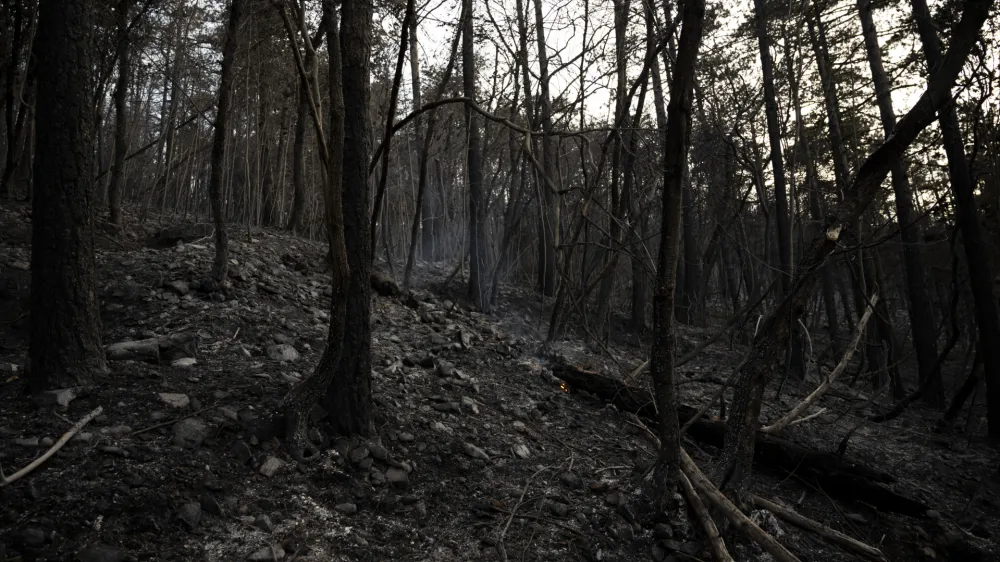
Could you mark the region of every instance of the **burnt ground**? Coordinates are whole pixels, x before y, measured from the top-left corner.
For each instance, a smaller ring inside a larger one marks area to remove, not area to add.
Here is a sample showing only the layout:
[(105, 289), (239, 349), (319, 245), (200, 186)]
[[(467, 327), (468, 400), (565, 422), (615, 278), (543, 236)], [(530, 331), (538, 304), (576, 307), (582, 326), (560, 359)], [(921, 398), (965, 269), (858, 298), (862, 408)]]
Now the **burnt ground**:
[[(105, 412), (38, 470), (0, 491), (0, 561), (69, 560), (100, 562), (128, 560), (711, 560), (700, 530), (681, 508), (653, 530), (641, 525), (639, 476), (652, 458), (652, 448), (620, 412), (596, 398), (560, 386), (545, 361), (553, 352), (608, 374), (625, 374), (644, 357), (640, 346), (621, 345), (599, 355), (571, 337), (540, 353), (547, 317), (545, 304), (517, 287), (504, 290), (494, 315), (470, 311), (457, 285), (441, 288), (451, 266), (421, 265), (414, 297), (375, 297), (373, 307), (373, 376), (377, 437), (366, 443), (335, 438), (317, 462), (297, 466), (275, 442), (258, 443), (251, 430), (320, 359), (327, 329), (325, 247), (272, 230), (232, 233), (232, 288), (226, 295), (200, 290), (214, 251), (210, 238), (161, 249), (144, 248), (145, 230), (118, 233), (99, 228), (97, 260), (105, 342), (112, 343), (182, 333), (197, 334), (197, 354), (174, 365), (112, 360), (110, 373), (64, 406), (37, 406), (24, 393), (30, 224), (24, 207), (0, 208), (0, 465), (8, 475), (37, 457), (74, 422), (100, 405)], [(935, 414), (917, 406), (889, 424), (864, 424), (851, 439), (846, 456), (896, 476), (891, 488), (926, 503), (935, 511), (919, 519), (878, 512), (861, 502), (841, 502), (789, 475), (759, 470), (752, 490), (882, 549), (894, 561), (972, 559), (941, 543), (942, 528), (951, 532), (948, 539), (978, 552), (981, 560), (997, 560), (998, 512), (997, 453), (983, 442), (985, 409), (979, 405), (960, 429), (934, 433)], [(862, 391), (839, 385), (822, 403), (828, 413), (789, 431), (791, 440), (826, 452), (836, 449), (842, 437), (878, 406)], [(707, 348), (679, 374), (682, 402), (700, 405), (737, 363), (745, 349), (724, 340)], [(813, 536), (758, 512), (754, 514), (803, 560), (852, 560), (851, 556)], [(771, 421), (811, 390), (812, 382), (786, 385), (782, 399), (767, 406), (762, 417)], [(708, 319), (706, 327), (686, 330), (680, 346), (689, 349), (712, 334), (724, 319)], [(755, 546), (738, 544), (731, 549), (737, 560), (768, 560)], [(707, 468), (715, 451), (686, 442), (695, 460)]]

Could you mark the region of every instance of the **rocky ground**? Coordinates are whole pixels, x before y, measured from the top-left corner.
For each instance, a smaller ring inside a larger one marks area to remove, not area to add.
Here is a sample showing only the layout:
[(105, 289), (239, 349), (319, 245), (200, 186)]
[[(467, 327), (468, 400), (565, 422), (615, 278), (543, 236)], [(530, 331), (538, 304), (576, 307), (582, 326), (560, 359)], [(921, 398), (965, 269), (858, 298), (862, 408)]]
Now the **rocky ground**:
[[(642, 500), (637, 477), (652, 458), (652, 447), (616, 408), (562, 385), (550, 372), (546, 358), (555, 352), (608, 374), (625, 374), (645, 356), (640, 346), (614, 348), (612, 356), (593, 353), (572, 338), (540, 352), (547, 316), (544, 303), (517, 289), (505, 290), (493, 316), (470, 310), (456, 286), (440, 288), (450, 269), (423, 264), (411, 297), (376, 297), (373, 306), (373, 377), (377, 436), (365, 442), (336, 439), (317, 462), (297, 466), (275, 442), (258, 442), (251, 430), (317, 362), (325, 344), (328, 304), (323, 245), (271, 231), (233, 232), (230, 291), (223, 293), (203, 282), (213, 254), (211, 238), (147, 248), (148, 231), (99, 231), (97, 259), (105, 341), (109, 344), (174, 336), (177, 342), (156, 362), (133, 359), (112, 360), (110, 373), (91, 388), (52, 394), (47, 403), (35, 403), (22, 393), (27, 331), (28, 210), (0, 207), (0, 465), (8, 475), (37, 457), (77, 420), (100, 405), (104, 412), (40, 469), (0, 491), (0, 561), (249, 560), (711, 560), (700, 531), (682, 508), (651, 529), (636, 515)], [(999, 531), (997, 484), (989, 479), (999, 457), (976, 437), (930, 432), (933, 417), (918, 408), (889, 424), (862, 427), (852, 439), (848, 455), (899, 477), (894, 487), (936, 507), (926, 519), (912, 520), (837, 502), (791, 477), (762, 473), (754, 481), (756, 493), (785, 503), (852, 536), (883, 548), (891, 560), (942, 560), (951, 555), (932, 537), (944, 525), (991, 560)], [(794, 440), (830, 451), (872, 405), (858, 391), (841, 388), (824, 415), (792, 432)], [(681, 399), (696, 406), (737, 363), (743, 350), (724, 341), (708, 348), (682, 372)], [(851, 556), (762, 512), (754, 515), (803, 560), (851, 560)], [(792, 386), (763, 416), (772, 420), (809, 390)], [(755, 546), (739, 544), (732, 549), (737, 560), (767, 560)], [(686, 331), (682, 347), (692, 347), (714, 331), (709, 328)], [(713, 452), (688, 442), (687, 449), (706, 467)]]

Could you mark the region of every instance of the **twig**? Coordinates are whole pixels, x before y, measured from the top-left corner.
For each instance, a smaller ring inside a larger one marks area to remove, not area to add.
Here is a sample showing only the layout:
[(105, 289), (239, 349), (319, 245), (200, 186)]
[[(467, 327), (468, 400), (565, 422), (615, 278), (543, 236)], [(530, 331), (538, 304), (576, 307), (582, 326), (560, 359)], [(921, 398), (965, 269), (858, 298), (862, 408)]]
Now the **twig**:
[(159, 428), (168, 426), (183, 420), (216, 408), (218, 405), (213, 405), (185, 415), (181, 417), (171, 420), (159, 423), (149, 427), (132, 432), (129, 436), (131, 437), (151, 431)]
[(881, 562), (886, 560), (882, 552), (878, 549), (861, 542), (811, 519), (805, 517), (791, 509), (753, 494), (750, 498), (756, 507), (768, 510), (784, 520), (800, 528), (814, 532), (824, 539), (864, 558)]
[(8, 486), (31, 472), (42, 464), (57, 452), (75, 435), (85, 426), (91, 421), (103, 412), (103, 408), (98, 406), (73, 426), (65, 433), (47, 451), (24, 468), (8, 477), (4, 477), (0, 483), (0, 488)]
[(693, 511), (699, 520), (705, 532), (714, 555), (716, 562), (734, 562), (712, 518), (704, 504), (701, 500), (687, 476), (683, 472), (679, 470), (679, 481), (683, 492), (687, 500)]
[(722, 512), (731, 523), (758, 544), (778, 562), (800, 562), (800, 559), (790, 552), (773, 537), (762, 529), (744, 514), (720, 491), (715, 487), (701, 471), (682, 447), (680, 453), (680, 463), (681, 469), (694, 485), (716, 509)]
[(532, 480), (539, 474), (549, 467), (542, 467), (534, 473), (527, 479), (518, 501), (512, 509), (506, 522), (499, 536), (498, 541), (499, 549), (505, 561), (507, 559), (505, 547), (503, 549), (503, 541), (507, 531), (519, 507), (523, 504), (524, 498)]

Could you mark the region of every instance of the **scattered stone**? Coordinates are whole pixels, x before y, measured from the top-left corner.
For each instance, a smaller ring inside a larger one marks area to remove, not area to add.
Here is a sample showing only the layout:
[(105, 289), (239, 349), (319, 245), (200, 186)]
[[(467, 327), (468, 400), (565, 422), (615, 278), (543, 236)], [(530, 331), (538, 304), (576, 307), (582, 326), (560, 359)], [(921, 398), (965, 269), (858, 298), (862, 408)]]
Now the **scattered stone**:
[(479, 408), (476, 402), (471, 397), (465, 396), (461, 396), (461, 406), (467, 409), (473, 413), (478, 415), (480, 413)]
[(44, 391), (35, 397), (35, 402), (38, 406), (45, 407), (57, 406), (61, 408), (67, 408), (72, 401), (78, 396), (76, 388), (66, 388), (62, 389)]
[(386, 482), (386, 478), (385, 474), (381, 471), (375, 468), (371, 468), (369, 475), (369, 482), (374, 486), (383, 486)]
[(560, 502), (551, 502), (549, 505), (551, 513), (558, 517), (564, 517), (568, 514), (569, 510), (569, 506)]
[(521, 421), (517, 420), (512, 423), (512, 427), (519, 433), (527, 433), (527, 428), (525, 424)]
[(200, 504), (195, 502), (190, 502), (183, 505), (178, 511), (178, 516), (190, 530), (196, 529), (201, 519), (201, 514), (202, 512)]
[(282, 560), (285, 556), (285, 550), (279, 545), (275, 544), (261, 548), (248, 556), (247, 560), (255, 562), (269, 562)]
[(472, 458), (479, 459), (489, 462), (490, 458), (484, 450), (470, 443), (466, 442), (463, 445), (463, 450), (466, 455)]
[(43, 447), (50, 447), (54, 444), (54, 440), (50, 437), (45, 437), (41, 439), (40, 444)]
[(270, 518), (266, 515), (262, 514), (255, 517), (253, 524), (254, 526), (268, 533), (273, 532), (274, 528)]
[(27, 262), (18, 260), (10, 263), (11, 268), (16, 269), (22, 271), (30, 271), (30, 264)]
[(184, 357), (174, 360), (171, 364), (172, 367), (183, 368), (189, 368), (197, 364), (197, 359), (190, 357)]
[(454, 373), (454, 369), (455, 365), (451, 362), (444, 360), (440, 360), (437, 365), (437, 374), (442, 377), (451, 377)]
[(390, 484), (398, 488), (406, 489), (409, 485), (409, 475), (404, 469), (396, 467), (391, 467), (387, 469), (385, 476)]
[(20, 543), (27, 547), (36, 548), (43, 546), (45, 542), (45, 533), (42, 529), (30, 527), (22, 530), (18, 537)]
[(361, 445), (350, 451), (349, 455), (349, 459), (353, 464), (357, 464), (361, 463), (364, 459), (368, 458), (370, 453), (369, 448), (365, 445)]
[(521, 443), (518, 443), (513, 446), (513, 451), (515, 455), (522, 459), (528, 459), (531, 455), (530, 451), (527, 446)]
[(658, 539), (662, 539), (666, 540), (673, 539), (674, 534), (673, 529), (670, 524), (664, 523), (657, 523), (654, 527), (653, 531), (654, 537)]
[(190, 399), (186, 394), (178, 393), (159, 393), (159, 397), (162, 402), (167, 405), (174, 408), (181, 409), (187, 408), (190, 404)]
[(187, 295), (190, 291), (190, 285), (188, 282), (181, 280), (176, 280), (166, 284), (165, 287), (175, 293), (176, 295), (181, 296)]
[(285, 343), (268, 346), (266, 350), (266, 354), (269, 359), (276, 361), (294, 362), (299, 359), (300, 355), (298, 351), (290, 344)]
[(573, 472), (568, 471), (560, 474), (560, 481), (566, 486), (572, 489), (578, 489), (583, 486), (583, 482), (581, 478)]
[(380, 444), (371, 440), (367, 445), (371, 457), (377, 460), (384, 461), (388, 458), (388, 453), (386, 449)]
[(415, 440), (415, 436), (411, 433), (405, 432), (401, 432), (398, 436), (399, 441), (405, 443), (413, 442)]
[(335, 510), (341, 513), (348, 515), (354, 514), (358, 511), (357, 504), (346, 502), (335, 505)]
[(28, 448), (35, 448), (39, 446), (39, 438), (35, 437), (30, 438), (16, 439), (13, 442), (15, 445)]
[(276, 457), (271, 456), (266, 459), (259, 469), (259, 473), (267, 477), (273, 476), (285, 463)]
[(618, 506), (621, 502), (621, 498), (619, 492), (611, 492), (605, 495), (605, 501), (608, 505), (613, 506)]
[(205, 512), (213, 516), (222, 517), (224, 514), (223, 508), (213, 496), (206, 495), (201, 498), (201, 509)]
[(125, 562), (128, 558), (128, 554), (120, 548), (104, 544), (98, 543), (90, 546), (84, 549), (77, 554), (77, 560), (80, 562)]
[(173, 430), (174, 434), (173, 439), (174, 444), (182, 447), (191, 448), (199, 446), (209, 436), (209, 426), (205, 421), (199, 418), (188, 418), (179, 421), (174, 426)]

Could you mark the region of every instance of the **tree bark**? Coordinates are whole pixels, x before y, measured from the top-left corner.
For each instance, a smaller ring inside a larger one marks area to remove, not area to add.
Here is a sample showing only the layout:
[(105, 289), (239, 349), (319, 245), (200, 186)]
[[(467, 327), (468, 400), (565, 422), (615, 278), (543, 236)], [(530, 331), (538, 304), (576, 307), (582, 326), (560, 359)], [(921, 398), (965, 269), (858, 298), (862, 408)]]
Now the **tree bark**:
[[(293, 165), (292, 174), (293, 195), (292, 204), (287, 230), (294, 232), (301, 230), (303, 217), (305, 210), (305, 173), (304, 166), (306, 133), (308, 124), (311, 118), (309, 114), (308, 85), (305, 79), (299, 78), (299, 92), (292, 152)], [(310, 57), (306, 56), (307, 66)]]
[(347, 294), (346, 321), (342, 356), (324, 402), (335, 430), (344, 435), (368, 436), (373, 430), (371, 399), (371, 283), (372, 257), (369, 229), (371, 194), (368, 182), (368, 165), (371, 151), (368, 112), (370, 97), (370, 75), (372, 12), (372, 0), (345, 0), (342, 5), (340, 47), (342, 56), (343, 100), (345, 110), (343, 152), (343, 203), (346, 249), (350, 278)]
[(680, 449), (680, 436), (677, 412), (678, 403), (674, 377), (674, 364), (676, 349), (676, 326), (673, 314), (677, 280), (676, 271), (680, 248), (683, 182), (688, 149), (690, 142), (691, 109), (695, 76), (695, 65), (702, 36), (702, 24), (705, 13), (705, 0), (687, 0), (682, 10), (682, 29), (675, 68), (670, 85), (670, 102), (667, 108), (666, 144), (664, 150), (664, 185), (662, 203), (663, 227), (659, 252), (656, 282), (654, 287), (653, 328), (654, 339), (651, 352), (650, 367), (656, 404), (660, 446), (653, 476), (653, 505), (664, 509), (671, 503)]
[(225, 162), (229, 133), (230, 110), (234, 76), (233, 66), (236, 53), (238, 30), (242, 18), (243, 0), (232, 0), (229, 11), (228, 23), (222, 53), (221, 74), (211, 156), (211, 173), (209, 181), (209, 195), (215, 232), (215, 255), (212, 272), (213, 279), (221, 285), (225, 281), (228, 268), (228, 236), (225, 220), (222, 194)]
[[(557, 268), (557, 249), (559, 242), (559, 198), (548, 186), (548, 182), (543, 180), (537, 183), (541, 192), (541, 226), (538, 244), (539, 262), (538, 283), (540, 292), (545, 296), (555, 295)], [(534, 0), (538, 56), (539, 61), (540, 111), (541, 126), (545, 135), (542, 139), (541, 166), (544, 175), (550, 180), (554, 179), (553, 172), (556, 160), (551, 135), (553, 128), (552, 123), (547, 50), (546, 49), (542, 0)]]
[(109, 217), (109, 222), (114, 225), (121, 225), (121, 210), (125, 159), (128, 151), (127, 142), (127, 101), (130, 65), (130, 40), (128, 36), (128, 14), (131, 0), (120, 0), (116, 7), (116, 19), (118, 38), (116, 50), (119, 68), (114, 92), (115, 114), (115, 138), (112, 174), (108, 191)]
[[(467, 128), (467, 171), (469, 187), (469, 252), (470, 268), (468, 290), (468, 296), (480, 311), (489, 311), (489, 293), (483, 282), (487, 273), (485, 266), (486, 241), (485, 230), (486, 209), (483, 194), (483, 171), (480, 133), (475, 112), (466, 104), (465, 109), (465, 121)], [(473, 0), (463, 0), (466, 15), (462, 39), (463, 65), (463, 91), (466, 98), (476, 101), (476, 70), (474, 52)]]
[(790, 229), (786, 187), (786, 182), (781, 144), (781, 133), (778, 116), (777, 97), (774, 82), (774, 73), (770, 50), (771, 39), (767, 28), (768, 18), (764, 0), (754, 0), (754, 11), (760, 59), (762, 68), (765, 99), (765, 109), (770, 149), (770, 156), (773, 172), (778, 249), (783, 291), (788, 289), (791, 258)]
[[(953, 195), (955, 199), (956, 221), (961, 231), (975, 307), (975, 315), (980, 341), (985, 380), (987, 387), (988, 431), (990, 438), (1000, 438), (1000, 344), (1000, 319), (993, 290), (993, 280), (987, 248), (980, 224), (979, 210), (975, 197), (975, 183), (971, 175), (965, 153), (963, 136), (959, 125), (956, 109), (949, 92), (947, 103), (938, 108), (938, 120), (942, 133)], [(944, 66), (949, 64), (948, 55), (952, 49), (942, 58), (939, 40), (925, 0), (912, 0), (913, 15), (931, 76), (937, 75)], [(978, 37), (979, 31), (977, 27), (974, 37)]]
[(41, 0), (39, 8), (39, 30), (34, 50), (37, 63), (38, 90), (36, 100), (37, 121), (34, 196), (32, 200), (32, 223), (29, 356), (31, 367), (28, 389), (35, 394), (48, 389), (92, 384), (94, 376), (108, 371), (101, 339), (100, 315), (96, 292), (93, 229), (93, 167), (92, 54), (92, 4), (86, 0)]
[(791, 327), (808, 303), (816, 286), (816, 271), (836, 248), (842, 230), (868, 207), (878, 192), (882, 182), (890, 172), (890, 162), (899, 158), (922, 130), (933, 121), (936, 112), (950, 100), (950, 90), (975, 42), (992, 5), (992, 0), (966, 0), (961, 22), (957, 26), (943, 64), (937, 66), (928, 87), (913, 108), (902, 117), (894, 133), (867, 158), (858, 170), (844, 200), (828, 214), (821, 231), (812, 241), (783, 300), (763, 322), (744, 366), (739, 370), (735, 386), (723, 452), (718, 464), (717, 477), (720, 486), (741, 490), (749, 473), (763, 392), (778, 359), (785, 352)]

